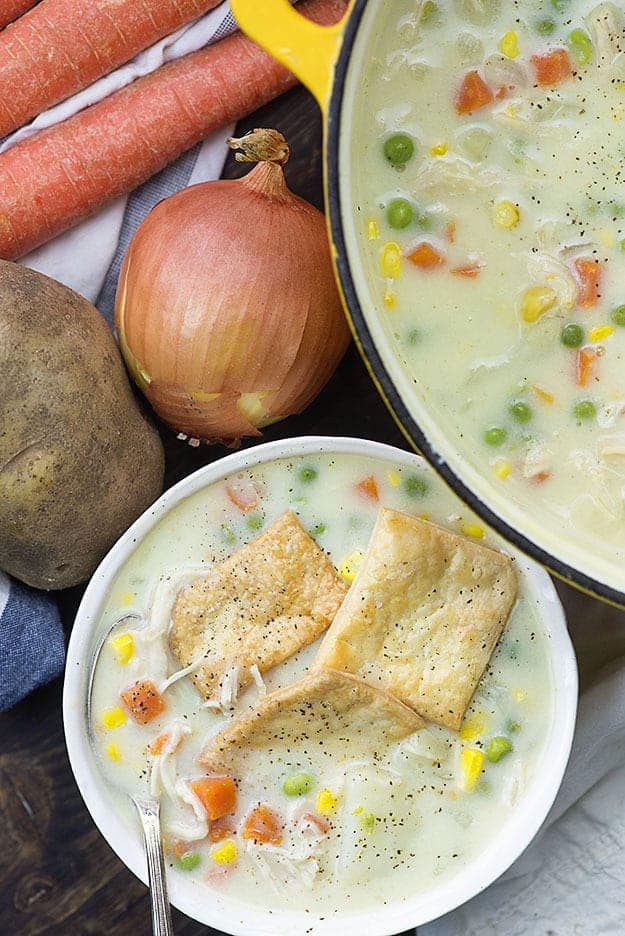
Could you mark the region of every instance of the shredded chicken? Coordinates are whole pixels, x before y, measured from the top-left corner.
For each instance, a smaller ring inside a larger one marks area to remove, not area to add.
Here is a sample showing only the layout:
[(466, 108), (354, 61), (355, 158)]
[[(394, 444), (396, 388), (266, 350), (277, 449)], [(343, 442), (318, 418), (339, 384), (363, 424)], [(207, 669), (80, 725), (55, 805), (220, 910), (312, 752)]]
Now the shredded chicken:
[(617, 59), (625, 50), (625, 27), (620, 10), (611, 2), (604, 2), (595, 7), (587, 17), (585, 21), (593, 40), (594, 47), (597, 53), (596, 60), (598, 67), (609, 67), (614, 65)]
[(263, 679), (257, 664), (255, 664), (250, 667), (250, 673), (253, 679), (258, 691), (258, 696), (262, 698), (267, 694), (267, 688), (265, 683)]
[(550, 286), (558, 296), (558, 307), (567, 310), (572, 308), (577, 300), (578, 286), (570, 270), (563, 262), (544, 252), (528, 253), (527, 258), (528, 272), (532, 281), (536, 284)]
[(238, 664), (234, 664), (226, 669), (218, 684), (218, 696), (208, 699), (204, 704), (205, 707), (220, 711), (225, 714), (235, 706), (238, 696), (240, 685), (241, 666)]
[(501, 174), (492, 170), (484, 169), (477, 172), (475, 166), (457, 158), (443, 161), (439, 160), (426, 162), (416, 175), (416, 192), (434, 195), (443, 194), (447, 197), (452, 194), (459, 195), (478, 192), (495, 186), (501, 183)]

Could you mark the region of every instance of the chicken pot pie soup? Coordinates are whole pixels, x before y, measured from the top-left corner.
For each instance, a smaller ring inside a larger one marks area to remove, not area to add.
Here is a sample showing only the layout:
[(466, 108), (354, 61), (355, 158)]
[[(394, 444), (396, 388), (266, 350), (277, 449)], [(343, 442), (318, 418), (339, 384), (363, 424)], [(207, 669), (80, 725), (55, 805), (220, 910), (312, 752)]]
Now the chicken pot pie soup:
[(151, 788), (160, 797), (168, 875), (212, 899), (219, 897), (255, 905), (272, 914), (295, 909), (317, 922), (343, 912), (399, 902), (453, 879), (482, 855), (537, 785), (554, 719), (555, 695), (547, 630), (524, 572), (419, 459), (385, 449), (386, 457), (314, 451), (252, 464), (202, 489), (177, 504), (142, 538), (114, 579), (98, 626), (109, 634), (98, 659), (92, 694), (92, 729), (103, 774), (108, 779), (111, 804), (137, 836), (136, 819), (120, 790)]
[(625, 11), (619, 3), (586, 0), (400, 0), (392, 5), (369, 2), (362, 21), (345, 94), (341, 181), (354, 216), (344, 221), (357, 257), (352, 263), (363, 312), (380, 353), (408, 408), (454, 471), (507, 523), (557, 557), (621, 591), (625, 588), (625, 212), (623, 128), (625, 117)]

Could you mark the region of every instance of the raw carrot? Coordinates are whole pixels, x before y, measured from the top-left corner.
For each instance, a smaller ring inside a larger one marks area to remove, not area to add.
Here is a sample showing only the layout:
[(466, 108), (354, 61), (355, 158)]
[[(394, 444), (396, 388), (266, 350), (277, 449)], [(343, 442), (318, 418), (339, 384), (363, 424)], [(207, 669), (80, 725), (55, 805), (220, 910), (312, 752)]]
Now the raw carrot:
[(37, 4), (37, 0), (3, 0), (0, 10), (0, 29), (1, 29)]
[(163, 712), (166, 707), (165, 701), (152, 681), (146, 680), (138, 682), (120, 693), (121, 697), (135, 722), (142, 725), (147, 724)]
[(470, 114), (490, 104), (494, 101), (494, 95), (492, 90), (481, 77), (477, 71), (471, 71), (465, 75), (457, 91), (455, 101), (455, 108), (457, 113), (462, 115), (466, 114)]
[(600, 293), (602, 269), (601, 264), (597, 260), (590, 258), (577, 258), (574, 263), (575, 276), (578, 283), (578, 292), (577, 301), (579, 306), (583, 308), (591, 308), (597, 305), (600, 298)]
[(235, 811), (237, 799), (236, 785), (233, 778), (226, 776), (218, 777), (204, 777), (190, 783), (191, 788), (202, 804), (206, 812), (207, 819), (211, 821), (219, 819)]
[[(0, 154), (0, 257), (13, 260), (82, 220), (110, 201), (136, 187), (217, 128), (245, 116), (296, 84), (294, 76), (245, 36), (238, 34), (169, 64), (81, 112)], [(298, 9), (321, 24), (336, 22), (345, 11), (345, 0), (305, 0)]]
[(87, 86), (131, 59), (142, 50), (218, 5), (221, 0), (112, 0), (103, 3), (92, 0), (41, 0), (35, 8), (0, 34), (0, 137), (23, 125), (36, 115)]
[(436, 248), (428, 242), (424, 241), (417, 245), (408, 255), (408, 260), (414, 265), (420, 269), (425, 270), (431, 270), (444, 263), (444, 258)]
[(572, 76), (573, 70), (570, 58), (566, 49), (562, 48), (557, 48), (548, 53), (540, 55), (533, 55), (532, 60), (538, 85), (542, 87), (553, 87), (566, 80)]
[(279, 846), (283, 840), (282, 825), (278, 816), (269, 806), (261, 804), (253, 809), (244, 821), (241, 835), (245, 839), (252, 840), (257, 843), (270, 844)]

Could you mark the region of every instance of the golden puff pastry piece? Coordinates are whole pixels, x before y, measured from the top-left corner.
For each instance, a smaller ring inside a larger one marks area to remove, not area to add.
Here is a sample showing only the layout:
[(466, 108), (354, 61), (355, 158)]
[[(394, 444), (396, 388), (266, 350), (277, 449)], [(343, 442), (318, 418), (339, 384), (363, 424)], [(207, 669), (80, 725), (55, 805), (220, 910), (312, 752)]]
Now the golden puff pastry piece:
[(209, 772), (225, 772), (239, 779), (249, 770), (249, 751), (265, 751), (273, 763), (282, 761), (290, 763), (301, 754), (330, 762), (373, 756), (384, 746), (401, 740), (425, 725), (418, 714), (389, 694), (346, 674), (329, 670), (315, 672), (298, 681), (268, 695), (251, 711), (233, 720), (209, 741), (199, 758), (199, 764)]
[(427, 719), (458, 730), (467, 707), (503, 629), (516, 598), (517, 579), (511, 558), (427, 521), (384, 508), (379, 513), (366, 554), (350, 590), (323, 640), (314, 665), (348, 672), (390, 692)]
[(316, 640), (330, 625), (347, 591), (347, 586), (325, 554), (299, 523), (294, 513), (287, 511), (256, 538), (179, 593), (173, 608), (169, 641), (172, 652), (182, 667), (190, 666), (203, 654), (205, 660), (190, 674), (197, 688), (207, 698), (214, 696), (225, 673), (233, 666), (240, 666), (239, 685), (244, 686), (253, 679), (248, 669), (255, 665), (263, 672), (283, 661), (300, 649)]

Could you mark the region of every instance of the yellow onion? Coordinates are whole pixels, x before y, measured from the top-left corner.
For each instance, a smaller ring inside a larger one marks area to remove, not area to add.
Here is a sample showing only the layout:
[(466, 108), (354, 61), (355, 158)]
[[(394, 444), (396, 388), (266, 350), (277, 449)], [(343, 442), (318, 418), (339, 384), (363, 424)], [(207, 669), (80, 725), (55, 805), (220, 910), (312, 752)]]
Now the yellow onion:
[(323, 214), (288, 189), (282, 168), (290, 153), (285, 138), (274, 130), (256, 130), (241, 139), (228, 141), (240, 160), (258, 162), (243, 179), (214, 181), (189, 187), (160, 202), (139, 226), (127, 251), (121, 271), (116, 302), (116, 320), (120, 346), (130, 372), (162, 420), (193, 439), (232, 442), (244, 436), (260, 436), (260, 428), (303, 410), (316, 396), (337, 367), (350, 339), (334, 278)]

